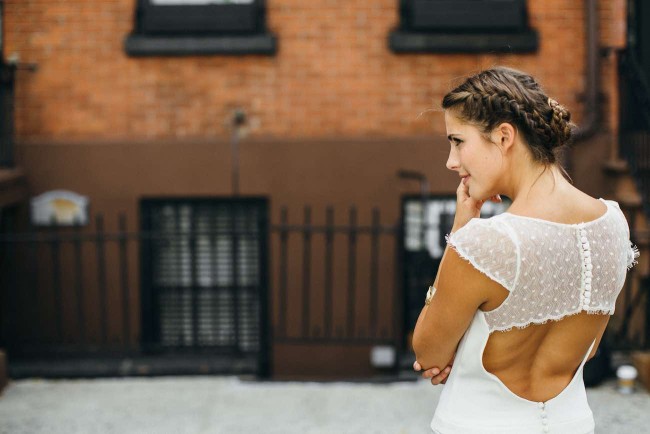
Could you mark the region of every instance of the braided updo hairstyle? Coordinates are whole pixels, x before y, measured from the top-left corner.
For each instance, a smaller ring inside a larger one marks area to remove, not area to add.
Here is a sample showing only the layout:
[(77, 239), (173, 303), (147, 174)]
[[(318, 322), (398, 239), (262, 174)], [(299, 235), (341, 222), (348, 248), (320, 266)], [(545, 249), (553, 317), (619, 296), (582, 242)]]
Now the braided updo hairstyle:
[(569, 142), (571, 135), (570, 112), (556, 101), (546, 95), (534, 78), (520, 71), (505, 67), (495, 67), (471, 76), (445, 96), (442, 103), (443, 109), (451, 109), (459, 119), (477, 126), (484, 136), (488, 137), (491, 131), (501, 123), (506, 122), (513, 124), (523, 136), (532, 154), (534, 160), (547, 165), (557, 163), (562, 148)]

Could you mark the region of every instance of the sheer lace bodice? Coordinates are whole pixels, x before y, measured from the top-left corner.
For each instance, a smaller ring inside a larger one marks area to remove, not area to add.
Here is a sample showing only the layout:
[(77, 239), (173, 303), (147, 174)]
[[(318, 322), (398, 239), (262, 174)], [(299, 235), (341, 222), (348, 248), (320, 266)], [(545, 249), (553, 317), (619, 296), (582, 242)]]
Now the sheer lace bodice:
[(480, 271), (507, 289), (509, 294), (505, 301), (496, 309), (484, 313), (490, 332), (541, 323), (581, 312), (613, 314), (617, 297), (624, 283), (627, 269), (636, 263), (638, 252), (629, 240), (629, 229), (625, 218), (616, 202), (601, 199), (607, 206), (607, 211), (600, 217), (589, 222), (577, 224), (562, 224), (534, 218), (505, 213), (486, 219), (473, 219), (463, 227), (447, 236), (447, 242), (464, 258)]

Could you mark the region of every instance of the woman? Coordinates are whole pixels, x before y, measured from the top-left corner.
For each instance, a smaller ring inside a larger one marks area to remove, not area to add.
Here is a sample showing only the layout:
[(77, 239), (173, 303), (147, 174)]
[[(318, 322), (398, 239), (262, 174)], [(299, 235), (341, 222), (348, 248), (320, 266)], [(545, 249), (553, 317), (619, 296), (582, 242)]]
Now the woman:
[[(447, 381), (430, 426), (435, 433), (565, 433), (578, 434), (594, 432), (594, 420), (586, 398), (581, 372), (586, 361), (594, 356), (628, 271), (639, 254), (629, 241), (629, 227), (616, 201), (593, 198), (574, 187), (558, 162), (558, 154), (571, 137), (570, 112), (547, 96), (530, 75), (500, 66), (475, 74), (442, 99), (447, 132), (451, 147), (447, 167), (461, 177), (457, 192), (457, 209), (451, 234), (435, 281), (416, 324), (412, 343), (416, 355), (415, 370), (423, 369), (434, 384)], [(482, 204), (487, 200), (500, 201), (500, 194), (513, 200), (507, 212), (487, 219), (478, 218)]]

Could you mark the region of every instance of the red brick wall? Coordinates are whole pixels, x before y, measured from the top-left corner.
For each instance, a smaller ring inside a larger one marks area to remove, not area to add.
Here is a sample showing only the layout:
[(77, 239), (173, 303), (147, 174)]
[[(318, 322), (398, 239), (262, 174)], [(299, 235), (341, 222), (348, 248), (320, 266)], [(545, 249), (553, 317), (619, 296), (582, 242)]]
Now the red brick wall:
[[(328, 0), (311, 2), (302, 0), (268, 0), (267, 21), (270, 29), (278, 36), (279, 50), (277, 56), (127, 58), (122, 41), (132, 28), (135, 0), (70, 0), (55, 2), (44, 0), (6, 0), (6, 55), (18, 54), (21, 61), (39, 65), (36, 73), (20, 72), (17, 97), (17, 130), (19, 138), (62, 139), (186, 138), (226, 136), (225, 123), (234, 107), (243, 107), (251, 116), (252, 134), (269, 137), (396, 136), (442, 133), (444, 126), (439, 116), (430, 117), (418, 117), (419, 113), (436, 105), (455, 80), (473, 71), (496, 64), (505, 64), (526, 70), (538, 77), (550, 94), (570, 108), (579, 123), (581, 114), (581, 95), (584, 85), (584, 0), (528, 0), (530, 23), (540, 34), (540, 51), (524, 55), (473, 55), (393, 54), (387, 47), (388, 32), (398, 23), (397, 0)], [(622, 47), (625, 37), (625, 0), (600, 0), (601, 44), (611, 47)], [(604, 75), (611, 76), (614, 63), (605, 63)], [(606, 92), (615, 91), (608, 84)]]

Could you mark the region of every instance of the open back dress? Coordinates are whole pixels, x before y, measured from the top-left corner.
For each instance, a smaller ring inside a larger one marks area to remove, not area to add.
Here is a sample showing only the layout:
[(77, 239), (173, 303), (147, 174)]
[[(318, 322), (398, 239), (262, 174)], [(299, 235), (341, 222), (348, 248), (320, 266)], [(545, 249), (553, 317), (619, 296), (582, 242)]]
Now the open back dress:
[(585, 434), (594, 432), (594, 418), (587, 401), (582, 371), (596, 340), (596, 335), (569, 384), (556, 397), (544, 402), (530, 401), (515, 394), (496, 376), (487, 371), (481, 362), (490, 333), (558, 320), (584, 311), (594, 314), (613, 314), (617, 297), (624, 284), (627, 270), (636, 263), (638, 251), (630, 242), (628, 224), (617, 202), (601, 199), (607, 206), (607, 212), (595, 220), (577, 224), (564, 224), (505, 213), (486, 219), (475, 218), (447, 237), (448, 244), (477, 269), (509, 291), (508, 296), (498, 308), (486, 312), (478, 310), (459, 344), (452, 369), (443, 390), (430, 427), (436, 434), (530, 434)]

